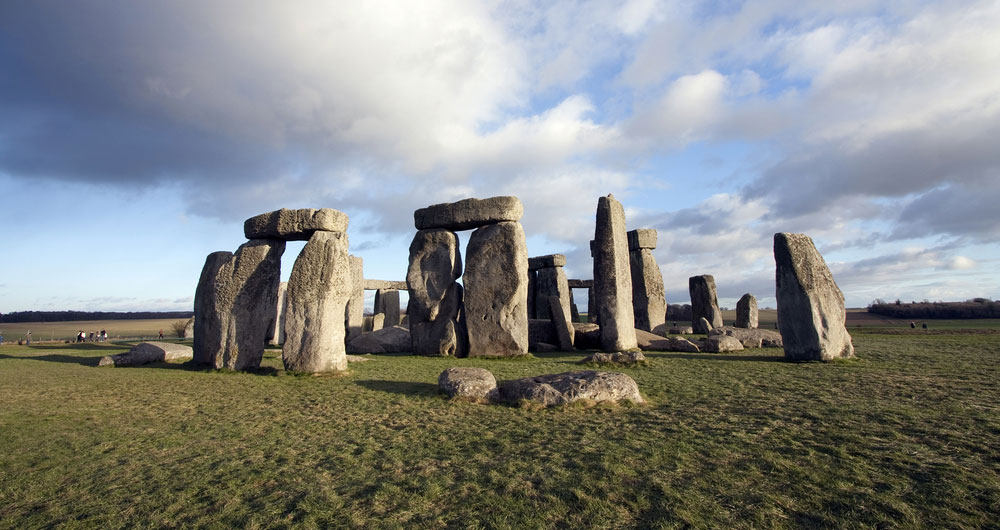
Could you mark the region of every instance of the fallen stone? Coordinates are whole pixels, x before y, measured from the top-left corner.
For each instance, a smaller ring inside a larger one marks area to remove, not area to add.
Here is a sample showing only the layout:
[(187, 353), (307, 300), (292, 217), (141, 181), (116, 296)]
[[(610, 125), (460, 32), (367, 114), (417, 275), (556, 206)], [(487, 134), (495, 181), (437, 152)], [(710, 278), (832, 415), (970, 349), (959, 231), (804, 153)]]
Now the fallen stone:
[(562, 267), (566, 265), (566, 257), (562, 254), (554, 254), (535, 257), (530, 257), (528, 260), (528, 270), (536, 270), (549, 267)]
[(581, 360), (578, 364), (634, 364), (646, 361), (644, 354), (638, 351), (632, 351), (630, 352), (597, 352), (588, 356)]
[(690, 326), (676, 326), (670, 328), (668, 332), (671, 334), (694, 334), (694, 329)]
[(345, 341), (346, 330), (343, 319), (353, 286), (351, 267), (348, 251), (348, 236), (342, 232), (323, 232), (317, 231), (309, 240), (296, 259), (288, 282), (285, 327), (286, 339), (281, 350), (284, 368), (289, 371), (318, 373), (323, 372), (342, 371), (347, 369)]
[(97, 366), (112, 366), (116, 367), (137, 366), (152, 363), (193, 359), (193, 347), (174, 343), (150, 341), (140, 343), (124, 353), (102, 357)]
[(655, 249), (657, 244), (657, 231), (654, 229), (638, 229), (627, 232), (629, 252), (641, 249)]
[(751, 293), (745, 293), (737, 303), (736, 310), (736, 327), (740, 328), (753, 329), (758, 328), (758, 307), (756, 298)]
[(770, 330), (741, 328), (729, 326), (724, 326), (711, 330), (709, 336), (722, 335), (732, 336), (738, 340), (747, 348), (776, 347), (782, 347), (783, 343), (780, 333)]
[[(712, 328), (724, 325), (722, 315), (718, 305), (715, 281), (713, 275), (701, 275), (689, 278), (689, 292), (691, 300), (692, 316), (692, 323), (695, 333), (706, 334)], [(699, 320), (704, 317), (710, 326), (706, 328)]]
[(246, 220), (244, 224), (244, 232), (247, 239), (309, 240), (316, 231), (346, 232), (348, 224), (348, 217), (345, 213), (332, 209), (325, 208), (321, 209), (282, 209), (255, 216)]
[(412, 347), (410, 333), (407, 329), (400, 326), (391, 326), (369, 333), (364, 334), (356, 338), (347, 345), (347, 351), (351, 353), (370, 353), (374, 354), (391, 353), (401, 353), (411, 351)]
[(357, 355), (350, 355), (350, 354), (346, 356), (348, 363), (365, 362), (373, 360), (372, 358), (368, 357), (364, 357)]
[(517, 197), (509, 196), (500, 196), (484, 199), (471, 198), (451, 203), (441, 203), (414, 211), (415, 227), (419, 230), (435, 229), (464, 230), (477, 228), (487, 225), (502, 222), (514, 222), (519, 221), (523, 214), (523, 207), (521, 202)]
[(699, 320), (698, 326), (696, 329), (698, 333), (708, 334), (714, 329), (713, 325), (704, 317), (700, 317)]
[(490, 401), (496, 398), (497, 388), (497, 382), (492, 373), (483, 368), (463, 367), (453, 367), (445, 370), (440, 374), (438, 382), (440, 391), (452, 398), (459, 397), (474, 400)]
[(776, 265), (776, 295), (778, 306), (778, 320), (786, 359), (827, 361), (855, 356), (851, 337), (845, 326), (846, 313), (843, 294), (837, 285), (824, 260), (809, 237), (804, 234), (776, 233), (774, 237), (774, 254)]
[(590, 349), (601, 349), (600, 334), (600, 325), (593, 323), (574, 323), (574, 344), (576, 348), (585, 350)]
[(627, 401), (638, 404), (645, 403), (634, 380), (626, 374), (611, 372), (602, 372), (586, 370), (531, 377), (503, 382), (498, 386), (497, 401), (516, 405), (526, 401), (549, 407), (561, 405), (582, 400), (593, 402), (612, 402)]
[(634, 331), (635, 322), (632, 304), (632, 286), (628, 255), (628, 248), (625, 227), (625, 216), (623, 206), (610, 194), (606, 197), (601, 197), (598, 203), (594, 244), (594, 285), (596, 306), (589, 306), (589, 311), (593, 311), (594, 307), (598, 309), (601, 332), (602, 350), (611, 352), (632, 350), (637, 347)]
[(734, 337), (726, 335), (712, 335), (705, 339), (699, 341), (700, 347), (702, 352), (720, 353), (743, 350), (744, 346), (739, 340)]
[(527, 254), (525, 236), (520, 224), (516, 222), (501, 222), (479, 228), (471, 234), (467, 250), (467, 265), (463, 280), (465, 288), (464, 307), (468, 329), (469, 356), (516, 356), (528, 353), (527, 286)]

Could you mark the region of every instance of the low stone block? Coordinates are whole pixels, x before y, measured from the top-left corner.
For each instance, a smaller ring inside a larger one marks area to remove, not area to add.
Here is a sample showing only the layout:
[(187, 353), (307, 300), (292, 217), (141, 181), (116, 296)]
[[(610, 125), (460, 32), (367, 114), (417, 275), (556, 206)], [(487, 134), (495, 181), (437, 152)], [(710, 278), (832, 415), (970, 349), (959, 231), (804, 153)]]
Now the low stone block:
[(598, 352), (590, 355), (581, 360), (578, 364), (633, 364), (641, 362), (645, 362), (646, 358), (642, 352), (633, 351), (629, 352)]
[(638, 404), (645, 403), (634, 380), (626, 374), (611, 372), (602, 372), (586, 370), (531, 377), (503, 382), (498, 386), (497, 401), (513, 404), (519, 404), (523, 401), (531, 402), (547, 407), (562, 405), (581, 400), (593, 402), (612, 402), (627, 401)]
[(439, 376), (438, 384), (440, 391), (453, 398), (460, 397), (475, 400), (491, 400), (495, 398), (497, 389), (497, 382), (492, 373), (483, 368), (465, 367), (454, 367), (444, 370)]
[(109, 356), (105, 356), (100, 359), (98, 366), (112, 366), (116, 367), (135, 366), (159, 362), (190, 360), (194, 356), (192, 347), (180, 344), (152, 341), (147, 341), (134, 346), (127, 352)]
[(743, 345), (739, 340), (734, 337), (726, 335), (714, 335), (700, 341), (700, 347), (703, 352), (720, 353), (735, 351), (740, 351), (744, 349)]
[(367, 353), (379, 354), (384, 353), (401, 353), (411, 351), (411, 338), (408, 330), (400, 326), (392, 326), (361, 335), (350, 342), (347, 346), (347, 352), (356, 354)]

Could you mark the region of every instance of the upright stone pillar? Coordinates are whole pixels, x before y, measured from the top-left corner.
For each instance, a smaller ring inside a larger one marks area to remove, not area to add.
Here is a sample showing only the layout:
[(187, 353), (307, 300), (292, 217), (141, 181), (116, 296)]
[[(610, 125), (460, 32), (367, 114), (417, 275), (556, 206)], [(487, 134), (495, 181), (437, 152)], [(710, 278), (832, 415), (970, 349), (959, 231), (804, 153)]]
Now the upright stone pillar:
[(827, 361), (839, 358), (854, 357), (854, 352), (851, 337), (845, 326), (846, 314), (843, 295), (823, 259), (808, 236), (804, 234), (776, 233), (774, 237), (774, 254), (776, 265), (776, 291), (778, 318), (786, 359)]
[(363, 258), (357, 256), (349, 255), (349, 263), (351, 283), (351, 294), (345, 309), (345, 318), (346, 336), (345, 343), (348, 343), (362, 334), (362, 329), (364, 321), (364, 289)]
[(528, 269), (536, 271), (535, 309), (537, 319), (551, 319), (548, 297), (553, 296), (558, 297), (566, 315), (570, 315), (570, 291), (568, 281), (563, 268), (566, 262), (565, 256), (561, 254), (550, 255), (528, 258)]
[(341, 317), (345, 312), (354, 284), (348, 252), (348, 239), (346, 233), (317, 231), (310, 238), (296, 260), (289, 281), (285, 327), (286, 337), (282, 354), (285, 370), (301, 372), (326, 372), (347, 370), (345, 342), (346, 329)]
[(632, 285), (633, 306), (636, 328), (655, 333), (666, 335), (665, 320), (666, 307), (664, 286), (661, 272), (652, 253), (657, 241), (657, 233), (655, 229), (638, 229), (628, 232), (629, 256)]
[(689, 278), (689, 293), (691, 298), (692, 318), (692, 325), (695, 333), (707, 334), (709, 330), (700, 322), (700, 318), (705, 318), (712, 328), (721, 327), (723, 323), (721, 312), (718, 305), (715, 281), (713, 275), (702, 275)]
[(374, 314), (384, 314), (383, 327), (397, 326), (400, 322), (400, 312), (399, 291), (395, 289), (377, 289), (375, 294), (374, 305)]
[[(528, 261), (525, 236), (519, 222), (506, 221), (480, 227), (472, 233), (467, 249), (467, 263), (464, 277), (465, 293), (464, 308), (468, 330), (470, 356), (513, 356), (526, 354), (528, 349), (527, 286)], [(540, 309), (536, 303), (536, 312)]]
[(278, 289), (277, 300), (274, 317), (273, 324), (269, 329), (268, 338), (271, 345), (279, 345), (284, 343), (285, 339), (284, 326), (285, 310), (287, 299), (287, 282), (280, 282)]
[(753, 329), (758, 328), (758, 306), (756, 298), (751, 293), (745, 293), (736, 304), (736, 322), (735, 327)]
[(595, 238), (592, 245), (592, 251), (594, 258), (594, 289), (600, 324), (601, 345), (603, 350), (611, 352), (633, 350), (637, 348), (632, 301), (632, 287), (631, 276), (628, 260), (628, 246), (625, 225), (625, 218), (623, 206), (610, 194), (599, 199), (596, 218)]
[(463, 295), (462, 286), (455, 281), (462, 274), (462, 261), (457, 234), (447, 229), (425, 229), (417, 232), (409, 248), (409, 265), (406, 279), (409, 295), (407, 313), (412, 345), (414, 353), (424, 355), (463, 356), (466, 351), (466, 337), (459, 318)]
[(529, 260), (528, 280), (527, 284), (528, 288), (527, 307), (528, 316), (529, 320), (537, 318), (536, 304), (537, 282), (537, 270), (531, 269)]
[(574, 323), (578, 322), (580, 317), (577, 304), (576, 304), (573, 293), (572, 287), (569, 291), (570, 300), (571, 316), (571, 322)]
[[(254, 239), (239, 247), (235, 254), (217, 253), (210, 255), (206, 263), (198, 291), (196, 305), (201, 307), (195, 326), (196, 362), (209, 364), (218, 369), (225, 368), (236, 370), (259, 368), (266, 342), (267, 329), (277, 302), (277, 291), (280, 280), (280, 259), (285, 247), (284, 240), (268, 239)], [(206, 297), (209, 288), (214, 294)]]

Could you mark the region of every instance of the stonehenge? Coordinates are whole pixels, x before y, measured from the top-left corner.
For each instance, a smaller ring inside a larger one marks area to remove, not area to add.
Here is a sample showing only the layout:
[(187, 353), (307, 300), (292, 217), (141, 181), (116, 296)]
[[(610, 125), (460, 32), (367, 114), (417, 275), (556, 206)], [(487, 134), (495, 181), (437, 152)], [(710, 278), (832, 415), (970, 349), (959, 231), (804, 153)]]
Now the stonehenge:
[(662, 274), (651, 251), (656, 247), (657, 233), (655, 229), (636, 229), (628, 232), (629, 260), (631, 274), (633, 307), (635, 323), (635, 328), (651, 332), (664, 333), (666, 309), (665, 293)]
[[(624, 209), (612, 194), (598, 199), (591, 253), (594, 279), (569, 279), (565, 254), (528, 257), (526, 237), (520, 221), (524, 208), (516, 197), (469, 199), (429, 206), (414, 212), (415, 233), (410, 245), (405, 281), (366, 279), (362, 257), (350, 255), (347, 214), (331, 209), (278, 210), (251, 217), (244, 222), (246, 241), (234, 252), (213, 252), (206, 257), (196, 288), (192, 362), (219, 369), (252, 370), (260, 367), (266, 344), (279, 345), (285, 370), (310, 373), (346, 371), (349, 353), (409, 352), (420, 355), (460, 357), (512, 357), (534, 352), (599, 348), (611, 360), (638, 351), (733, 351), (743, 347), (783, 347), (787, 361), (826, 360), (854, 356), (853, 344), (845, 326), (844, 297), (808, 235), (780, 233), (774, 235), (779, 333), (758, 329), (757, 299), (748, 292), (737, 302), (735, 326), (723, 326), (713, 275), (698, 275), (689, 279), (691, 328), (673, 326), (669, 332), (709, 335), (694, 342), (678, 337), (667, 338), (667, 311), (662, 274), (651, 253), (657, 242), (656, 229), (627, 230)], [(306, 241), (285, 284), (280, 282), (281, 259), (287, 241)], [(587, 289), (589, 323), (580, 323), (572, 289)], [(375, 291), (372, 333), (363, 333), (365, 290)], [(471, 230), (463, 259), (457, 231)], [(400, 290), (408, 295), (406, 317), (401, 319)]]
[(823, 258), (817, 250), (811, 238), (804, 234), (776, 233), (774, 237), (774, 257), (776, 265), (776, 291), (778, 322), (786, 359), (798, 361), (825, 361), (855, 356), (851, 337), (845, 326), (846, 312), (843, 294), (835, 282)]
[(628, 261), (628, 245), (625, 227), (625, 218), (623, 206), (610, 194), (599, 199), (598, 203), (595, 232), (592, 248), (593, 257), (595, 301), (599, 315), (602, 349), (610, 352), (631, 350), (637, 348), (632, 301), (632, 288), (631, 273)]
[[(689, 277), (689, 292), (691, 300), (692, 324), (695, 333), (706, 334), (713, 328), (723, 325), (722, 315), (718, 305), (715, 280), (711, 274)], [(704, 318), (708, 326), (700, 320)]]

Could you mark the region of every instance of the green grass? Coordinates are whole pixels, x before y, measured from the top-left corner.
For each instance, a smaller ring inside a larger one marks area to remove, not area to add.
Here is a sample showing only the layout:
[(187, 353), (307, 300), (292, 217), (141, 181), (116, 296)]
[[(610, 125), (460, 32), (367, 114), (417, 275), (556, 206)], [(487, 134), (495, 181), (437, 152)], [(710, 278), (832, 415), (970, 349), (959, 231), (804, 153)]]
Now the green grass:
[(168, 364), (137, 368), (96, 368), (96, 357), (125, 350), (115, 345), (0, 346), (0, 527), (301, 527), (542, 528), (559, 527), (750, 528), (839, 527), (976, 528), (996, 526), (1000, 512), (1000, 334), (893, 335), (856, 331), (858, 359), (824, 364), (781, 362), (776, 350), (748, 350), (735, 355), (648, 353), (646, 366), (617, 369), (632, 375), (650, 404), (643, 406), (598, 406), (540, 410), (449, 401), (436, 393), (437, 374), (449, 366), (482, 366), (504, 379), (572, 370), (584, 354), (539, 354), (519, 361), (427, 358), (391, 355), (352, 365), (348, 376), (291, 376), (280, 370), (280, 352), (268, 349), (261, 374), (200, 370)]

